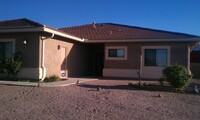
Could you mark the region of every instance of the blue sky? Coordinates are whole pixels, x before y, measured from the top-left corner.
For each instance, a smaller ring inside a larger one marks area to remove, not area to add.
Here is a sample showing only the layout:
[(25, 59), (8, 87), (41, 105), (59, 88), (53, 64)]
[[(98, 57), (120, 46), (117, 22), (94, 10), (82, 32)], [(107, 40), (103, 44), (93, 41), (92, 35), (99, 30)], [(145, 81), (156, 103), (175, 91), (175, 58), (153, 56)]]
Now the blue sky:
[(69, 26), (85, 24), (92, 23), (92, 22), (101, 23), (108, 22), (124, 24), (143, 27), (159, 29), (180, 32), (198, 35), (200, 35), (200, 0), (0, 0), (0, 20), (3, 20), (17, 18), (28, 18), (56, 28), (65, 26)]

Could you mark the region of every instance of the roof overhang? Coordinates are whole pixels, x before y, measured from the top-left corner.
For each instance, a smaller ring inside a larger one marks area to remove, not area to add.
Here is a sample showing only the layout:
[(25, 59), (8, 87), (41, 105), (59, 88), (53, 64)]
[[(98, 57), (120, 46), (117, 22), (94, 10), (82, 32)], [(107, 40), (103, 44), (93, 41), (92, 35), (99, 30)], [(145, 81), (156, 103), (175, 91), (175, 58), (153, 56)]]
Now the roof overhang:
[(7, 33), (22, 32), (45, 32), (50, 33), (63, 37), (74, 40), (81, 42), (85, 42), (83, 41), (85, 40), (78, 37), (73, 36), (65, 33), (61, 32), (60, 31), (49, 28), (48, 28), (44, 26), (45, 27), (41, 27), (27, 28), (23, 28), (9, 29), (2, 29), (1, 28), (0, 33)]
[(178, 38), (172, 39), (132, 39), (118, 40), (91, 40), (85, 39), (85, 42), (88, 43), (102, 43), (117, 42), (200, 42), (200, 37), (196, 37), (194, 38), (182, 38), (176, 39)]
[(51, 29), (49, 28), (43, 27), (45, 32), (53, 33), (53, 34), (67, 38), (75, 40), (80, 42), (84, 42), (84, 39), (82, 39), (78, 37), (73, 36), (62, 32), (60, 32), (56, 30)]

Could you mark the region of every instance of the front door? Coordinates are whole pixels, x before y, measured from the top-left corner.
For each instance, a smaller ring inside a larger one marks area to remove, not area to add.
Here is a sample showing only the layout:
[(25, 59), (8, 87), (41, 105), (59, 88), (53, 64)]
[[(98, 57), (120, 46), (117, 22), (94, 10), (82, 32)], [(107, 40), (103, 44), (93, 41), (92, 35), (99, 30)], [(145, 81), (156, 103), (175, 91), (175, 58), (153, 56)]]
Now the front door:
[(67, 66), (66, 62), (67, 64), (66, 55), (66, 47), (62, 47), (62, 45), (60, 49), (61, 49), (61, 76), (59, 77), (63, 78), (67, 78), (67, 71), (66, 70)]
[(104, 66), (104, 53), (100, 52), (98, 52), (97, 54), (96, 52), (95, 59), (95, 69), (96, 67), (95, 71), (95, 75), (100, 76), (102, 76), (102, 74)]

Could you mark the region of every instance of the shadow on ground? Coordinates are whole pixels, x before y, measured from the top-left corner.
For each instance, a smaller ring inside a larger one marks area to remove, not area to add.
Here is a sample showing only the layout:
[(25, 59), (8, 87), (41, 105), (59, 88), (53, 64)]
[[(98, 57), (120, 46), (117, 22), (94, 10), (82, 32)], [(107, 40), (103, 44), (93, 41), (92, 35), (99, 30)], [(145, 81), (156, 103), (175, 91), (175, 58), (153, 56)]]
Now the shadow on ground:
[(138, 88), (133, 88), (129, 86), (128, 87), (128, 83), (127, 85), (98, 85), (84, 84), (79, 84), (78, 86), (87, 88), (96, 89), (98, 91), (101, 89), (111, 89), (126, 90), (135, 90)]
[[(116, 77), (118, 78), (114, 77), (98, 77), (98, 80), (115, 80), (113, 81), (117, 80), (121, 81), (119, 80), (128, 81), (139, 81), (139, 79), (137, 78), (124, 78)], [(145, 82), (146, 81), (157, 81), (159, 80), (151, 79), (147, 79), (144, 78), (141, 80)]]
[(189, 86), (190, 87), (192, 87), (197, 86), (200, 90), (200, 80), (192, 80), (192, 81)]
[[(191, 93), (186, 91), (185, 90), (172, 88), (169, 84), (170, 83), (165, 83), (164, 87), (159, 84), (155, 84), (155, 82), (147, 81), (142, 81), (142, 83), (146, 83), (145, 84), (149, 82), (150, 83), (145, 86), (144, 85), (140, 87), (138, 86), (136, 81), (139, 81), (137, 80), (132, 80), (130, 81), (129, 79), (129, 83), (127, 80), (127, 84), (123, 83), (124, 84), (117, 83), (117, 85), (112, 85), (114, 84), (109, 85), (109, 82), (107, 85), (103, 85), (87, 84), (78, 84), (78, 86), (86, 88), (91, 88), (93, 92), (94, 91), (99, 91), (101, 89), (109, 89), (126, 90), (138, 90), (153, 91), (157, 91), (170, 92), (187, 93)], [(197, 86), (200, 91), (200, 81), (198, 80), (192, 80), (192, 81), (188, 87), (193, 88), (195, 87), (193, 86)], [(130, 86), (131, 81), (134, 81), (135, 83), (131, 85)], [(102, 78), (101, 80), (103, 80)], [(106, 80), (108, 80), (107, 78)], [(112, 82), (112, 79), (111, 80)]]

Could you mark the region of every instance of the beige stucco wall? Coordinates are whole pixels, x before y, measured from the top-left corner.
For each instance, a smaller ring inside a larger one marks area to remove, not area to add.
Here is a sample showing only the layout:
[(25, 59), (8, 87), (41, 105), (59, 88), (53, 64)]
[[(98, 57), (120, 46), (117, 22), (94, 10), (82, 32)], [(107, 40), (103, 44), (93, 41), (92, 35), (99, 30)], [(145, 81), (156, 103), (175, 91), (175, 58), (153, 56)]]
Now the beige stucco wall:
[[(21, 72), (18, 75), (18, 77), (23, 78), (39, 79), (40, 72), (39, 67), (40, 66), (39, 57), (40, 52), (39, 45), (39, 33), (33, 32), (20, 33), (22, 32), (18, 33), (1, 33), (0, 36), (0, 40), (9, 39), (14, 39), (15, 47), (15, 52), (19, 52), (22, 56), (23, 63), (22, 66), (23, 67)], [(23, 40), (27, 40), (27, 44), (25, 45), (23, 44)]]
[(63, 47), (64, 47), (68, 48), (66, 50), (68, 56), (69, 52), (71, 49), (73, 45), (74, 44), (58, 40), (53, 38), (54, 39), (46, 39), (45, 42), (45, 60), (44, 64), (46, 69), (46, 75), (48, 76), (52, 75), (56, 75), (60, 76), (61, 72), (61, 49), (58, 48), (58, 44), (59, 45)]
[(80, 76), (85, 76), (89, 74), (89, 67), (88, 69), (89, 63), (89, 58), (90, 60), (89, 53), (89, 49), (86, 44), (73, 41), (72, 40), (56, 36), (55, 36), (51, 39), (46, 39), (45, 42), (45, 64), (46, 72), (47, 76), (56, 75), (60, 76), (61, 72), (61, 64), (62, 66), (61, 59), (61, 50), (59, 49), (58, 48), (59, 45), (63, 47), (66, 47), (66, 53), (67, 51), (66, 58), (66, 65), (67, 69), (66, 69), (68, 78), (69, 77)]
[(190, 55), (190, 51), (187, 43), (182, 43), (176, 44), (178, 43), (175, 43), (171, 44), (171, 64), (176, 64), (176, 63), (184, 66), (188, 68), (189, 68), (190, 58), (189, 59)]
[[(30, 67), (34, 68), (39, 67), (39, 63), (38, 59), (39, 61), (38, 55), (39, 57), (39, 33), (28, 32), (26, 33), (1, 33), (0, 35), (0, 39), (8, 39), (10, 38), (15, 39), (15, 52), (20, 52), (23, 57), (23, 67)], [(27, 40), (28, 42), (28, 44), (26, 45), (23, 44), (23, 40)]]
[[(110, 46), (127, 46), (127, 60), (106, 60), (105, 58), (104, 65), (104, 76), (108, 76), (112, 77), (113, 72), (108, 70), (113, 69), (118, 70), (118, 78), (119, 77), (124, 76), (124, 74), (128, 74), (129, 73), (133, 75), (128, 75), (134, 77), (132, 78), (136, 78), (139, 76), (135, 73), (140, 70), (140, 55), (142, 51), (142, 46), (169, 46), (170, 48), (170, 55), (171, 53), (170, 60), (170, 64), (176, 64), (176, 63), (184, 66), (188, 68), (189, 68), (189, 55), (190, 51), (189, 50), (188, 43), (186, 42), (181, 42), (183, 43), (177, 42), (178, 43), (174, 42), (172, 43), (168, 42), (164, 43), (107, 43), (106, 42), (105, 47)], [(162, 75), (162, 71), (163, 67), (154, 67), (153, 69), (149, 67), (149, 68), (143, 66), (143, 78), (160, 78)], [(130, 73), (130, 69), (135, 70), (131, 73)], [(119, 70), (121, 70), (121, 74), (120, 76), (120, 72)]]
[(184, 42), (182, 43), (178, 42), (180, 43), (106, 43), (105, 46), (127, 46), (127, 54), (128, 52), (127, 60), (105, 60), (104, 67), (107, 68), (112, 68), (129, 69), (139, 69), (140, 65), (140, 57), (142, 46), (170, 46), (171, 48), (171, 64), (175, 64), (177, 63), (183, 65), (187, 67), (188, 65), (188, 58), (187, 60), (188, 54), (188, 43)]
[(139, 44), (131, 43), (105, 43), (105, 47), (110, 46), (127, 46), (127, 60), (105, 60), (104, 63), (104, 68), (110, 68), (125, 69), (139, 69), (139, 65), (140, 65), (139, 61), (140, 57), (141, 46), (137, 45)]
[[(58, 48), (58, 44), (59, 45), (66, 47), (67, 52), (66, 56), (67, 66), (67, 71), (68, 77), (86, 76), (93, 74), (94, 61), (93, 59), (94, 55), (92, 51), (93, 44), (87, 44), (78, 42), (68, 39), (56, 36), (54, 38), (45, 40), (45, 64), (47, 75), (48, 76), (52, 75), (56, 75), (60, 76), (61, 70), (61, 54)], [(190, 51), (188, 47), (188, 42), (175, 42), (171, 43), (169, 42), (167, 43), (105, 43), (105, 49), (107, 45), (108, 46), (127, 46), (127, 60), (104, 60), (104, 68), (103, 72), (104, 76), (108, 76), (123, 77), (127, 76), (130, 77), (138, 77), (137, 72), (140, 67), (140, 57), (142, 46), (170, 46), (171, 52), (170, 63), (175, 64), (177, 63), (185, 66), (190, 69), (189, 64), (190, 63), (189, 58)], [(6, 33), (0, 34), (0, 39), (8, 39), (10, 38), (15, 39), (15, 52), (20, 52), (23, 57), (23, 70), (19, 73), (19, 77), (24, 78), (28, 78), (37, 79), (41, 78), (41, 63), (42, 53), (41, 55), (42, 47), (42, 42), (41, 37), (47, 36), (46, 37), (50, 36), (52, 34), (31, 32), (25, 33)], [(156, 76), (158, 72), (160, 75), (162, 69), (158, 69), (153, 69), (156, 71), (148, 70), (144, 72), (150, 72), (150, 73), (144, 73), (147, 75)], [(22, 44), (23, 40), (27, 40), (28, 44), (26, 45)], [(151, 72), (156, 73), (155, 75), (153, 74)]]
[[(53, 39), (45, 39), (45, 62), (46, 72), (47, 76), (53, 75), (57, 75), (60, 76), (61, 70), (61, 54), (59, 48), (58, 50), (58, 45), (60, 45), (66, 47), (67, 52), (66, 56), (67, 66), (67, 76), (86, 76), (90, 74), (91, 67), (90, 66), (90, 58), (91, 60), (90, 53), (90, 49), (89, 45), (61, 37), (55, 36), (54, 35)], [(20, 52), (23, 58), (23, 66), (22, 70), (18, 75), (19, 78), (37, 79), (41, 79), (42, 75), (41, 63), (42, 59), (42, 38), (46, 38), (51, 36), (51, 34), (42, 32), (28, 32), (24, 33), (4, 33), (0, 34), (0, 40), (7, 39), (14, 39), (15, 41), (15, 52)], [(27, 45), (23, 45), (23, 40), (27, 40)]]

